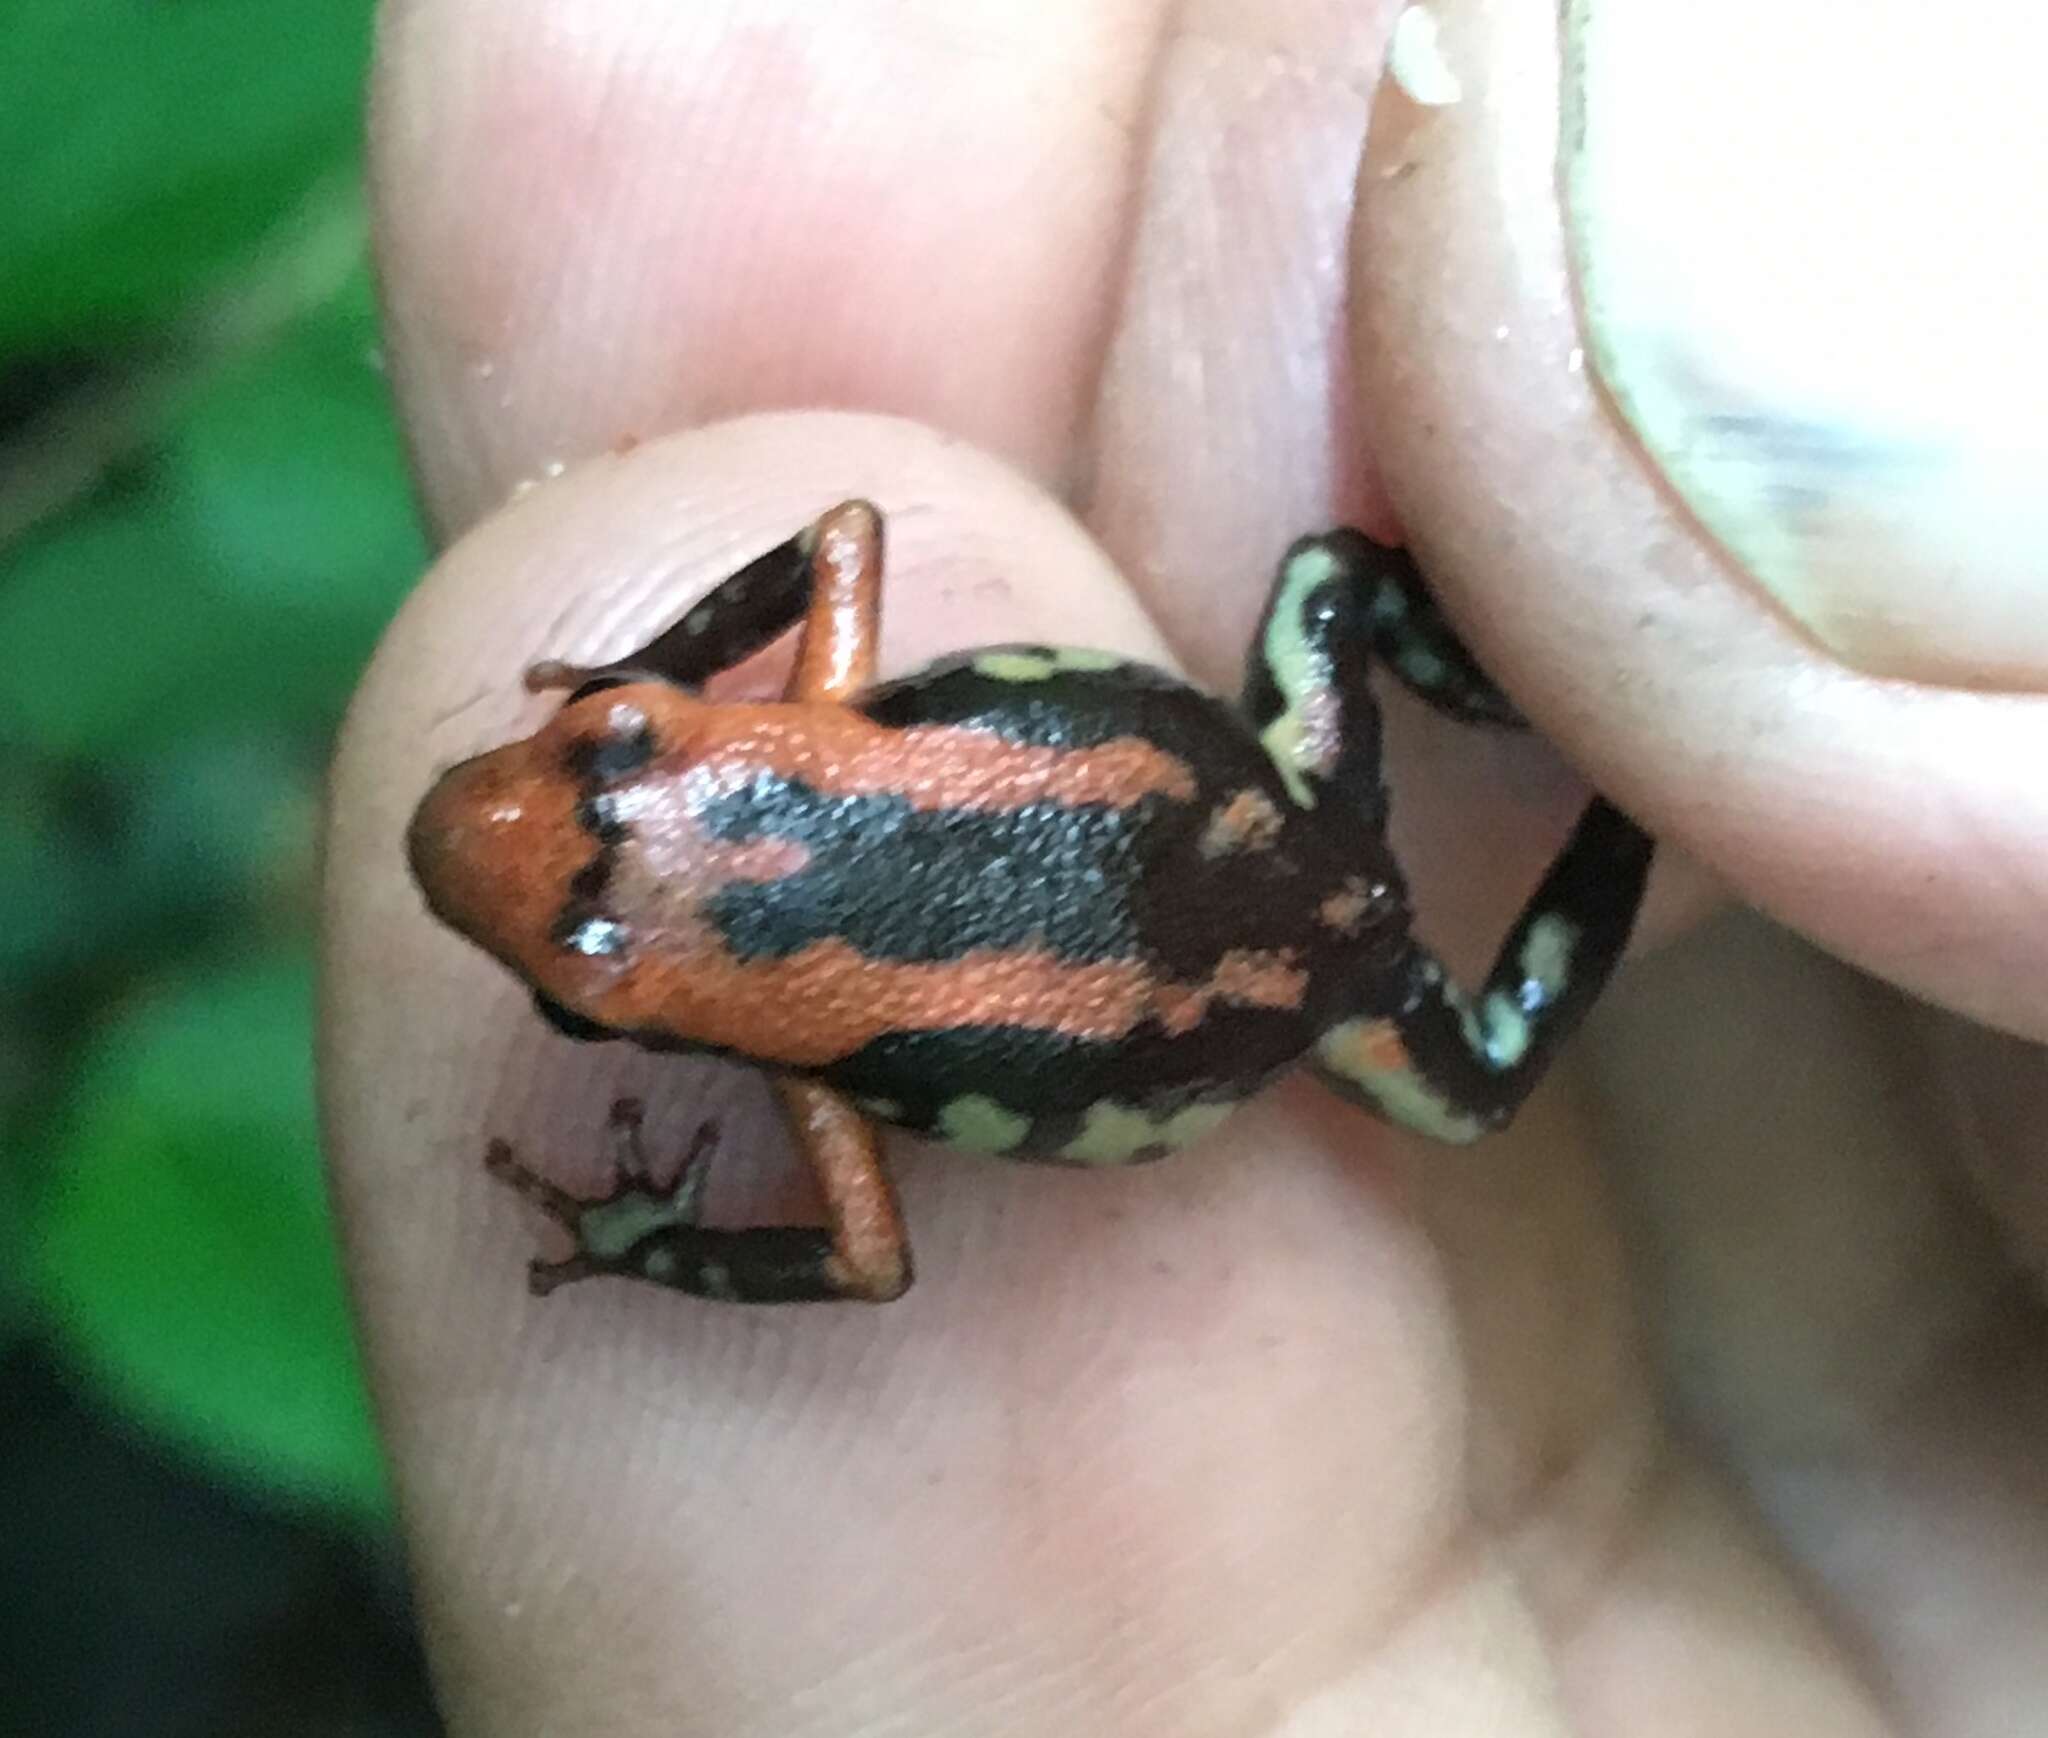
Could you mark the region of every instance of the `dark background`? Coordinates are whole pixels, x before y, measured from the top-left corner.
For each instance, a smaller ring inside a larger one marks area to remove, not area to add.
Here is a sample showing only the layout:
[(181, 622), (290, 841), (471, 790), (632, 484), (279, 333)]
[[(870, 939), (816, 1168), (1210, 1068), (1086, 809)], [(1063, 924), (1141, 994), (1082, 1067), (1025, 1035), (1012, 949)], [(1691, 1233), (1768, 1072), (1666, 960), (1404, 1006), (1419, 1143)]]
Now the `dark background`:
[(361, 106), (370, 33), (370, 0), (0, 0), (0, 968), (0, 1731), (45, 1735), (421, 1734), (434, 1731), (340, 1286), (317, 1149), (311, 1089), (312, 940), (319, 794), (331, 734), (377, 633), (426, 560), (379, 364), (361, 179)]

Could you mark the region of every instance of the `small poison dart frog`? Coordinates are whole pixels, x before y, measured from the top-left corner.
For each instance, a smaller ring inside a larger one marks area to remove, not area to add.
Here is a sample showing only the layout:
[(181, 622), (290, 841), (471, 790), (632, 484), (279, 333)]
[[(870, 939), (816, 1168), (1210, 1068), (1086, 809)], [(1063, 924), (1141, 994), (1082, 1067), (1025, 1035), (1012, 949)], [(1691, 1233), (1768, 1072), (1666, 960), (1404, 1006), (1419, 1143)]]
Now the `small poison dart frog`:
[[(572, 1197), (490, 1142), (487, 1163), (570, 1230), (574, 1255), (532, 1268), (536, 1291), (598, 1273), (636, 1277), (700, 1296), (762, 1302), (899, 1296), (912, 1266), (875, 1125), (1006, 1157), (1098, 1167), (1154, 1157), (1193, 1142), (1279, 1073), (1303, 1063), (1340, 1092), (1429, 1136), (1466, 1142), (1505, 1123), (1595, 998), (1627, 941), (1651, 860), (1651, 840), (1596, 797), (1515, 925), (1481, 991), (1467, 996), (1413, 935), (1406, 889), (1388, 846), (1374, 664), (1453, 716), (1499, 726), (1520, 720), (1447, 628), (1408, 557), (1348, 529), (1300, 540), (1282, 559), (1235, 707), (1157, 669), (1102, 652), (1018, 644), (958, 654), (895, 681), (873, 680), (881, 591), (881, 517), (849, 501), (731, 576), (643, 649), (604, 667), (536, 664), (527, 685), (569, 696), (537, 734), (455, 766), (431, 788), (409, 828), (410, 864), (433, 912), (524, 979), (546, 1018), (567, 1035), (740, 1058), (770, 1072), (826, 1203), (826, 1225), (721, 1229), (699, 1223), (708, 1128), (671, 1184), (657, 1185), (640, 1154), (638, 1107), (614, 1106), (619, 1175), (602, 1197)], [(801, 624), (796, 668), (782, 702), (711, 703), (702, 684)]]

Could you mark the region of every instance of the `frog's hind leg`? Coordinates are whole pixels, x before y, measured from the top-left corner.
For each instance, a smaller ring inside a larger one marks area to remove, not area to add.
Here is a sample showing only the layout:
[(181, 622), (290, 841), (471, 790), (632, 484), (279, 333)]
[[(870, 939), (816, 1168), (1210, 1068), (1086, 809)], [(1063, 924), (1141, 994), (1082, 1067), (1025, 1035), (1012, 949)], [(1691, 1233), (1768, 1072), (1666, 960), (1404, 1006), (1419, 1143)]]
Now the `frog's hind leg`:
[(1325, 1033), (1312, 1055), (1313, 1066), (1327, 1082), (1399, 1123), (1443, 1140), (1467, 1142), (1504, 1125), (1542, 1077), (1558, 1049), (1594, 1003), (1627, 945), (1654, 851), (1652, 841), (1628, 818), (1596, 796), (1511, 930), (1479, 995), (1464, 993), (1423, 945), (1407, 937), (1386, 1010), (1343, 1021)]
[[(1512, 930), (1481, 992), (1468, 997), (1412, 935), (1374, 975), (1392, 980), (1358, 1016), (1329, 1030), (1313, 1055), (1318, 1070), (1330, 1083), (1404, 1124), (1450, 1140), (1469, 1140), (1503, 1124), (1540, 1079), (1554, 1053), (1591, 1006), (1625, 948), (1653, 856), (1650, 838), (1611, 805), (1596, 797)], [(1381, 662), (1430, 705), (1469, 722), (1517, 728), (1520, 715), (1473, 660), (1437, 609), (1412, 559), (1350, 529), (1301, 540), (1284, 558), (1253, 647), (1242, 705), (1289, 789), (1305, 807), (1337, 806), (1380, 839), (1387, 819), (1379, 713), (1368, 678)], [(1380, 889), (1394, 909), (1405, 911), (1405, 895), (1397, 884)]]
[(847, 502), (740, 568), (645, 646), (603, 665), (579, 666), (553, 660), (536, 663), (525, 674), (531, 690), (573, 689), (655, 678), (693, 689), (756, 653), (801, 621), (812, 600), (815, 559), (823, 528), (850, 515), (875, 519), (874, 509), (862, 502)]

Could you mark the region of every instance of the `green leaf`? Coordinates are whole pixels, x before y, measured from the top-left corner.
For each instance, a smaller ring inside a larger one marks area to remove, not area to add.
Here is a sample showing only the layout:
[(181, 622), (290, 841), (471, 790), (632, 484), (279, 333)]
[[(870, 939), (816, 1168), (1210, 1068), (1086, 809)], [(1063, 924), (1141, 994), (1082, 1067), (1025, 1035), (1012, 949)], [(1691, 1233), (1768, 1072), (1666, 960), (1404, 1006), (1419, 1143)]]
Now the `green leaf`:
[[(25, 1193), (27, 1181), (18, 1151), (11, 1142), (0, 1148), (0, 1355), (23, 1333), (28, 1313), (26, 1275), (29, 1240)], [(20, 1091), (12, 1077), (17, 1049), (26, 1050), (16, 1035), (0, 1030), (0, 1135), (12, 1130), (20, 1114)], [(0, 1002), (0, 1020), (13, 1011)]]
[(11, 987), (67, 952), (75, 937), (91, 929), (91, 896), (100, 891), (96, 862), (82, 852), (69, 833), (44, 781), (37, 780), (19, 757), (0, 754), (0, 891), (0, 988)]
[(6, 8), (0, 66), (0, 161), (6, 164), (7, 196), (0, 200), (0, 260), (5, 262), (6, 294), (0, 297), (0, 355), (93, 339), (155, 321), (192, 295), (219, 282), (277, 228), (310, 186), (356, 157), (373, 0), (17, 0)]
[(43, 1004), (69, 1007), (71, 986), (88, 999), (103, 994), (108, 978), (125, 979), (144, 961), (227, 932), (245, 936), (251, 923), (311, 912), (314, 840), (319, 790), (318, 761), (305, 745), (270, 732), (199, 733), (111, 770), (65, 761), (31, 769), (17, 756), (0, 753), (0, 916), (0, 994), (31, 989)]
[(135, 924), (189, 923), (200, 913), (220, 913), (232, 905), (245, 925), (254, 911), (282, 907), (310, 914), (313, 900), (314, 845), (320, 790), (319, 758), (269, 732), (200, 733), (122, 771), (127, 774), (117, 836), (102, 856), (110, 872), (106, 906)]
[(116, 759), (147, 753), (191, 732), (261, 725), (322, 731), (336, 719), (382, 626), (426, 560), (385, 385), (373, 362), (376, 327), (364, 276), (347, 293), (299, 323), (274, 347), (224, 372), (185, 410), (159, 459), (126, 487), (101, 493), (20, 543), (0, 564), (0, 730), (41, 751)]
[(375, 365), (380, 327), (367, 272), (359, 270), (317, 316), (303, 322), (273, 351), (220, 375), (179, 422), (167, 479), (204, 546), (220, 593), (257, 602), (281, 601), (307, 616), (309, 627), (351, 635), (360, 652), (366, 628), (373, 635), (425, 563), (425, 550), (385, 381)]
[(51, 1154), (52, 1192), (40, 1211), (35, 1285), (55, 1341), (132, 1417), (238, 1478), (291, 1499), (336, 1505), (370, 1518), (383, 1509), (382, 1469), (357, 1368), (318, 1157), (312, 1089), (310, 960), (296, 950), (185, 981), (133, 1009), (103, 1033), (85, 1060)]

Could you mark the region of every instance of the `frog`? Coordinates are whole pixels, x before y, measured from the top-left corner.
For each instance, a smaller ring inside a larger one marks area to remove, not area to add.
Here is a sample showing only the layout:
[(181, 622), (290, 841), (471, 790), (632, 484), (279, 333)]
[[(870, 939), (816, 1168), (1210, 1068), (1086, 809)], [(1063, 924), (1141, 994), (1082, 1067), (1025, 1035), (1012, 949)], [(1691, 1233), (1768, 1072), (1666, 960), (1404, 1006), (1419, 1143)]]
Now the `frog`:
[[(882, 1150), (885, 1128), (1005, 1160), (1119, 1167), (1188, 1148), (1277, 1078), (1299, 1068), (1383, 1119), (1443, 1142), (1467, 1144), (1506, 1125), (1600, 994), (1630, 939), (1654, 853), (1652, 837), (1604, 796), (1591, 796), (1476, 991), (1461, 987), (1417, 933), (1409, 891), (1391, 845), (1375, 672), (1383, 670), (1441, 714), (1482, 728), (1527, 728), (1448, 623), (1412, 554), (1348, 527), (1300, 538), (1280, 558), (1233, 702), (1152, 664), (1092, 649), (1022, 642), (961, 651), (901, 677), (877, 678), (885, 522), (872, 502), (848, 500), (737, 569), (646, 644), (604, 664), (535, 663), (526, 687), (563, 698), (537, 731), (445, 769), (416, 806), (405, 846), (431, 914), (508, 968), (563, 1037), (734, 1059), (768, 1076), (824, 1202), (821, 1224), (723, 1227), (704, 1223), (705, 1181), (719, 1137), (707, 1123), (665, 1182), (647, 1157), (638, 1100), (612, 1105), (610, 1186), (576, 1196), (492, 1138), (485, 1165), (568, 1232), (571, 1254), (530, 1264), (532, 1289), (615, 1275), (710, 1299), (750, 1303), (890, 1301), (912, 1283), (911, 1246)], [(780, 699), (711, 698), (706, 685), (793, 632), (795, 663)]]

